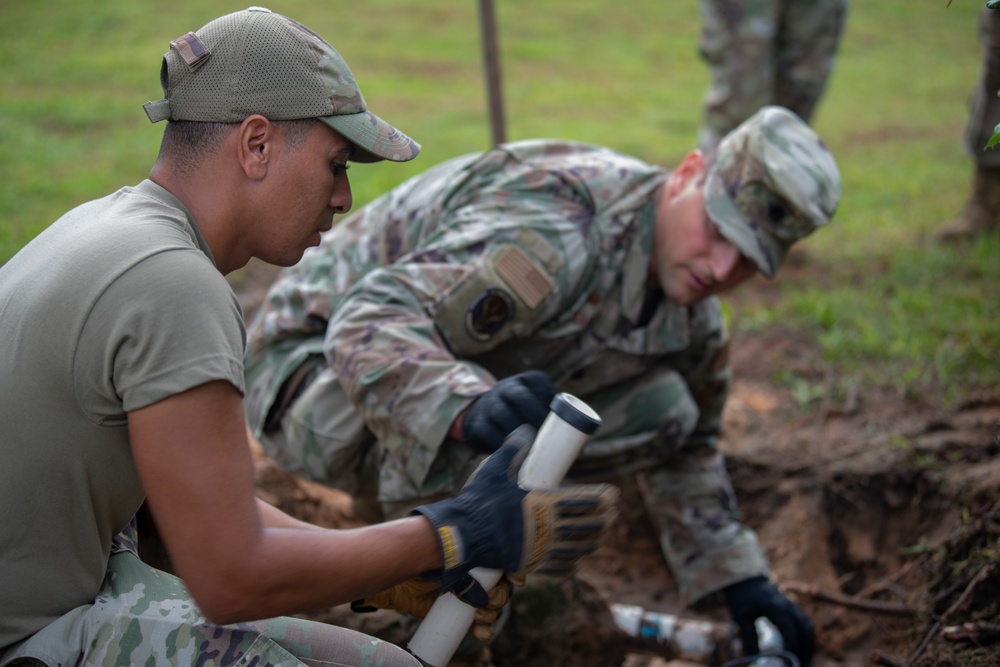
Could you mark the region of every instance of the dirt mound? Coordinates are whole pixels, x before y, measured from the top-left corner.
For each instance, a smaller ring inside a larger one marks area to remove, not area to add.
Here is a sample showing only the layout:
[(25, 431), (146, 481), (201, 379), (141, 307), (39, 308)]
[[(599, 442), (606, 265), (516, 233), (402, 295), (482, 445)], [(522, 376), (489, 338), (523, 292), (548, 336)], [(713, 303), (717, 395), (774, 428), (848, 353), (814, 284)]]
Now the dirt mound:
[[(767, 374), (790, 356), (805, 374), (818, 367), (818, 353), (807, 343), (779, 331), (741, 338), (734, 370), (738, 380), (727, 422), (725, 448), (746, 521), (758, 531), (774, 566), (776, 578), (798, 599), (816, 625), (819, 655), (814, 664), (999, 665), (1000, 647), (989, 631), (1000, 619), (997, 590), (1000, 579), (1000, 543), (997, 539), (1000, 495), (1000, 393), (971, 397), (949, 410), (929, 399), (891, 393), (847, 396), (842, 402), (822, 405), (797, 418), (791, 393), (766, 384)], [(740, 410), (755, 405), (752, 419)], [(961, 623), (973, 624), (963, 630), (948, 630)]]

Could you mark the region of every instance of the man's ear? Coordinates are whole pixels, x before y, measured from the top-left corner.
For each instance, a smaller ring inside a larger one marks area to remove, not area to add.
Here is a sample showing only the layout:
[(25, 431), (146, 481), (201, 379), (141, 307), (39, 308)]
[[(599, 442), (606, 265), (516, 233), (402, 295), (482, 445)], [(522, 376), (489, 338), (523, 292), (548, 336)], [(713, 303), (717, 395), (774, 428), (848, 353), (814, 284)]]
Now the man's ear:
[(701, 175), (705, 167), (705, 161), (703, 153), (700, 149), (695, 149), (688, 153), (678, 166), (673, 171), (669, 183), (669, 190), (671, 194), (675, 194), (683, 190), (690, 183), (697, 180)]
[(251, 115), (242, 122), (237, 133), (238, 146), (237, 148), (240, 165), (247, 177), (256, 180), (262, 179), (266, 174), (274, 154), (274, 143), (276, 135), (276, 129), (270, 121), (259, 115)]

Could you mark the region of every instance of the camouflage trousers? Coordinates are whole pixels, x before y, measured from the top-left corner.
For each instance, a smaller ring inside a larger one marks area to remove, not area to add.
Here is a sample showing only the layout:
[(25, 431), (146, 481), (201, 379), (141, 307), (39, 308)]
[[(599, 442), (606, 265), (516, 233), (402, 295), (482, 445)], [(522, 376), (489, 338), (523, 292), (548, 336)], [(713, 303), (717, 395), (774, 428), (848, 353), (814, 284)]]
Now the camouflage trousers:
[[(659, 528), (664, 555), (678, 579), (682, 596), (690, 602), (735, 581), (769, 572), (766, 559), (753, 532), (738, 522), (735, 496), (722, 457), (711, 442), (694, 447), (682, 447), (697, 425), (700, 412), (682, 376), (671, 370), (649, 373), (621, 386), (580, 397), (601, 416), (602, 426), (587, 443), (568, 475), (568, 481), (612, 480), (638, 472), (649, 514)], [(288, 471), (352, 493), (359, 517), (373, 523), (402, 516), (418, 505), (454, 495), (484, 457), (462, 443), (447, 441), (442, 445), (426, 480), (415, 481), (397, 473), (406, 454), (375, 440), (330, 370), (322, 366), (281, 418), (279, 428), (264, 433), (260, 440), (266, 452)]]
[(76, 608), (32, 636), (0, 652), (0, 665), (99, 665), (103, 666), (172, 665), (280, 667), (294, 666), (419, 667), (420, 662), (403, 649), (361, 633), (331, 625), (287, 617), (221, 626), (212, 624), (200, 614), (179, 578), (147, 566), (136, 554), (134, 526), (115, 538), (104, 584), (92, 603)]
[(823, 92), (833, 67), (848, 8), (848, 0), (701, 0), (701, 28), (699, 51), (709, 68), (711, 83), (704, 100), (704, 116), (699, 138), (703, 148), (713, 148), (720, 139), (763, 106), (775, 104), (788, 108), (808, 122)]

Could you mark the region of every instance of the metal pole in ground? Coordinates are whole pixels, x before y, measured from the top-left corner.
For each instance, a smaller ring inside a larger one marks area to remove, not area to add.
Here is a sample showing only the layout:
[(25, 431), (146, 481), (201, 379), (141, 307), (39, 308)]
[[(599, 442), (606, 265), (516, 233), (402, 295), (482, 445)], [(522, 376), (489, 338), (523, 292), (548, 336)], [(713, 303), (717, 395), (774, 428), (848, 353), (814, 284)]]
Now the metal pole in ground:
[(500, 65), (499, 61), (494, 9), (492, 0), (480, 0), (479, 7), (484, 63), (493, 145), (497, 145), (506, 141)]

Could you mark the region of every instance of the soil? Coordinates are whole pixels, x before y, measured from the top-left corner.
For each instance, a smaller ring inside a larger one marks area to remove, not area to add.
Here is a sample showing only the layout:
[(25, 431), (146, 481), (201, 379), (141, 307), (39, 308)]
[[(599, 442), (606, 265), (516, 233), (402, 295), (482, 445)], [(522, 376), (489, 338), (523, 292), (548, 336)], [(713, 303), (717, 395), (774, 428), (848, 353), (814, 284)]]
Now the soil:
[[(776, 583), (811, 617), (818, 641), (813, 667), (849, 665), (1000, 665), (1000, 391), (970, 394), (949, 406), (934, 392), (917, 395), (867, 388), (800, 407), (791, 388), (774, 380), (777, 368), (789, 369), (816, 385), (832, 385), (834, 373), (824, 362), (816, 342), (787, 329), (776, 327), (736, 335), (732, 357), (734, 381), (725, 414), (725, 434), (722, 442), (745, 522), (757, 531), (770, 559)], [(584, 561), (575, 580), (552, 586), (549, 592), (530, 586), (515, 605), (523, 613), (525, 594), (565, 599), (534, 618), (514, 613), (492, 647), (469, 661), (479, 665), (530, 665), (655, 667), (714, 664), (682, 661), (659, 645), (641, 644), (616, 629), (607, 605), (625, 603), (693, 619), (726, 621), (724, 609), (687, 610), (678, 603), (675, 583), (662, 559), (654, 532), (631, 481), (622, 479), (621, 519), (604, 547)], [(299, 517), (326, 526), (360, 525), (346, 495), (287, 475), (257, 450), (258, 487), (262, 496)], [(736, 312), (755, 301), (779, 299), (781, 280), (822, 280), (800, 256), (777, 281), (753, 281), (727, 297)], [(253, 264), (234, 281), (248, 314), (254, 310), (274, 270)], [(362, 621), (341, 607), (311, 616), (390, 636), (399, 619), (366, 614)]]

